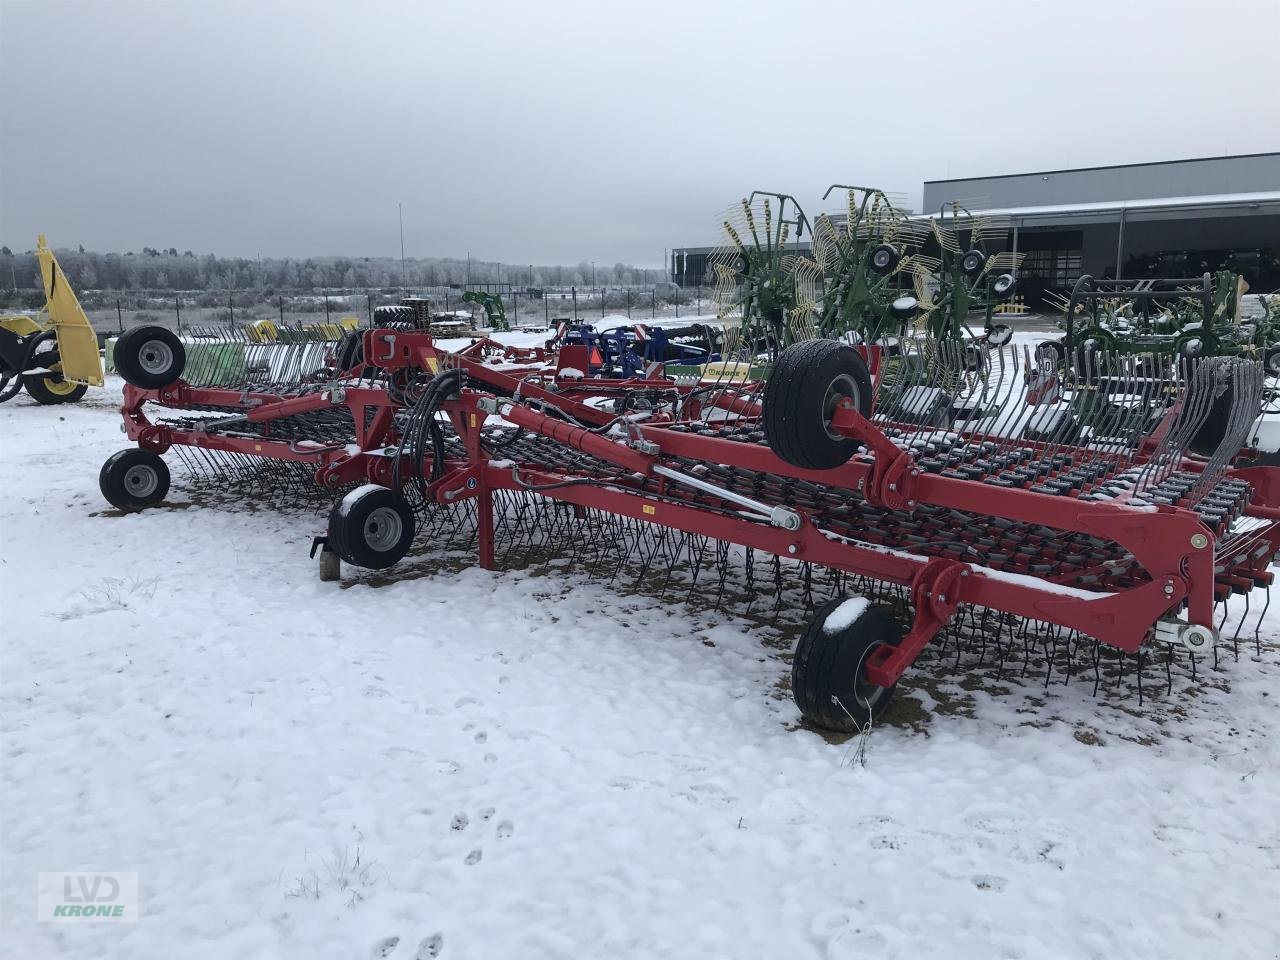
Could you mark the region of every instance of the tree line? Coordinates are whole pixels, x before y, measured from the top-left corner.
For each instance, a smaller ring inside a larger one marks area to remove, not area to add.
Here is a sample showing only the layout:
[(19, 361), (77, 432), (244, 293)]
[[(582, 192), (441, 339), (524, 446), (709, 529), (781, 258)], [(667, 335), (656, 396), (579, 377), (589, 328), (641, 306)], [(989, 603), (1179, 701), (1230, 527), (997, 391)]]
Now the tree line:
[[(193, 291), (230, 290), (264, 293), (435, 287), (504, 283), (517, 287), (574, 286), (581, 287), (637, 285), (665, 280), (661, 270), (640, 268), (629, 264), (523, 265), (452, 258), (412, 258), (404, 260), (386, 257), (243, 258), (146, 247), (138, 252), (102, 253), (77, 249), (54, 249), (59, 262), (77, 290), (148, 291)], [(34, 251), (15, 252), (5, 245), (0, 248), (0, 289), (18, 293), (40, 288), (40, 277)]]

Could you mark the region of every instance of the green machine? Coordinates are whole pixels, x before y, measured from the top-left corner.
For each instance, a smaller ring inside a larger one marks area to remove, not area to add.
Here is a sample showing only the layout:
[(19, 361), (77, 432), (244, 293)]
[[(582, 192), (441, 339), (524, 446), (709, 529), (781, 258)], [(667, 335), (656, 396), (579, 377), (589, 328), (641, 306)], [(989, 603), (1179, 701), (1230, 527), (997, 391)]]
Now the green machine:
[(481, 291), (465, 291), (462, 297), (463, 302), (475, 303), (482, 307), (485, 312), (487, 325), (496, 332), (509, 332), (511, 328), (506, 316), (504, 304), (500, 295)]

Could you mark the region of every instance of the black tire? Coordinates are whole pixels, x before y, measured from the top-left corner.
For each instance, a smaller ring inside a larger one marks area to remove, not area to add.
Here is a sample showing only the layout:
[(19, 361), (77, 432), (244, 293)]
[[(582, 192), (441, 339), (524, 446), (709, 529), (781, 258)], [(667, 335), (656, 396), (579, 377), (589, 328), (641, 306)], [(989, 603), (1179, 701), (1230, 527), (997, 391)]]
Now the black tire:
[(129, 330), (117, 339), (113, 352), (113, 357), (116, 370), (128, 383), (143, 389), (159, 389), (170, 385), (180, 378), (185, 368), (185, 348), (176, 334), (165, 327), (150, 325)]
[(915, 319), (919, 312), (919, 302), (914, 296), (904, 295), (895, 299), (889, 306), (889, 313), (895, 319), (905, 324)]
[(993, 282), (991, 288), (993, 295), (1004, 298), (1010, 295), (1016, 287), (1016, 279), (1012, 274), (1007, 273), (999, 275)]
[(408, 502), (401, 494), (386, 487), (367, 485), (351, 492), (333, 507), (328, 522), (328, 545), (343, 561), (367, 569), (384, 569), (393, 565), (405, 556), (413, 541), (415, 530), (414, 515)]
[(892, 273), (900, 261), (900, 254), (894, 246), (886, 243), (882, 243), (873, 248), (868, 257), (868, 267), (874, 273), (881, 275)]
[(896, 686), (878, 688), (866, 680), (864, 664), (868, 654), (882, 646), (898, 646), (902, 632), (886, 607), (868, 604), (850, 624), (828, 633), (825, 622), (847, 599), (838, 597), (819, 609), (796, 645), (792, 667), (792, 691), (795, 702), (805, 720), (815, 726), (840, 733), (857, 733), (882, 714), (889, 704)]
[[(1210, 401), (1207, 415), (1189, 442), (1189, 449), (1192, 453), (1205, 457), (1212, 457), (1226, 438), (1236, 400), (1236, 391), (1233, 377), (1228, 376), (1223, 391)], [(1184, 368), (1189, 381), (1184, 401), (1185, 408), (1194, 409), (1204, 402), (1195, 395), (1200, 391), (1212, 389), (1212, 377), (1204, 380)]]
[(964, 275), (968, 277), (973, 277), (980, 273), (985, 265), (986, 261), (986, 256), (981, 250), (971, 249), (964, 254), (961, 260), (961, 270)]
[(872, 384), (865, 362), (854, 347), (835, 340), (815, 339), (792, 345), (780, 354), (766, 383), (763, 400), (765, 437), (770, 449), (788, 464), (807, 469), (830, 469), (846, 463), (859, 448), (858, 441), (831, 432), (829, 422), (836, 405), (842, 397), (849, 397), (863, 416), (871, 415)]
[(119, 452), (107, 459), (100, 471), (100, 489), (105, 499), (118, 509), (135, 512), (162, 502), (170, 488), (170, 473), (166, 463), (157, 453), (139, 448), (131, 448)]
[(1036, 346), (1034, 354), (1037, 361), (1048, 359), (1055, 368), (1060, 368), (1064, 363), (1066, 356), (1065, 344), (1060, 341), (1044, 341)]
[(1083, 383), (1096, 383), (1106, 371), (1106, 357), (1111, 345), (1105, 338), (1092, 332), (1084, 336), (1073, 351), (1074, 372)]
[(46, 405), (78, 402), (87, 392), (87, 384), (71, 384), (67, 381), (44, 374), (23, 376), (23, 384), (27, 392), (37, 403)]
[(336, 362), (338, 371), (343, 372), (357, 371), (364, 366), (363, 341), (363, 335), (359, 332), (351, 332), (345, 336), (340, 346)]
[(412, 307), (405, 305), (385, 305), (374, 308), (372, 322), (374, 327), (394, 329), (412, 329), (418, 327), (417, 314)]

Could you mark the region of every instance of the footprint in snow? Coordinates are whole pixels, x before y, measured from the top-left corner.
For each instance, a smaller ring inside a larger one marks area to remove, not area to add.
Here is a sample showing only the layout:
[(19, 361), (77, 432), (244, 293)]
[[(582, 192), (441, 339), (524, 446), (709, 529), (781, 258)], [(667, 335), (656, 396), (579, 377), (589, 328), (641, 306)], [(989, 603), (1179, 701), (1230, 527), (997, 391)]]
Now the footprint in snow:
[(481, 820), (486, 822), (492, 818), (496, 812), (495, 807), (487, 807), (481, 810), (480, 815)]
[(465, 859), (465, 863), (468, 865), (474, 865), (482, 859), (483, 854), (481, 848), (476, 848), (469, 852)]
[(443, 945), (443, 938), (442, 934), (436, 933), (426, 938), (419, 944), (418, 949), (415, 955), (415, 960), (432, 960), (440, 955)]
[(380, 960), (389, 956), (396, 948), (400, 940), (399, 936), (391, 936), (378, 941), (372, 947), (369, 954), (370, 960)]
[(477, 744), (484, 744), (487, 740), (487, 732), (482, 730), (475, 733), (474, 739)]
[(998, 892), (1003, 891), (1007, 884), (1007, 879), (1003, 877), (992, 875), (977, 875), (971, 879), (977, 889)]
[(505, 820), (498, 823), (496, 830), (496, 836), (500, 839), (508, 838), (512, 835), (514, 827), (512, 821)]
[(459, 813), (454, 815), (451, 822), (451, 829), (456, 832), (461, 832), (465, 830), (469, 823), (469, 819), (465, 813)]

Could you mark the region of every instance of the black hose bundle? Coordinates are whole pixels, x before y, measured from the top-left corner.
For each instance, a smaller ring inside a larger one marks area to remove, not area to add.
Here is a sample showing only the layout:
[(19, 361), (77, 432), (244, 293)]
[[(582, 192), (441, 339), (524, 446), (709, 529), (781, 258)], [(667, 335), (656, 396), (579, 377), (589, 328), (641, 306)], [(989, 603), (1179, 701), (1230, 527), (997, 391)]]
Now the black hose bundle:
[(425, 451), (430, 444), (432, 462), (428, 480), (433, 483), (443, 475), (445, 455), (444, 438), (436, 415), (444, 401), (457, 394), (465, 384), (465, 372), (460, 369), (449, 369), (437, 374), (414, 404), (404, 426), (400, 447), (393, 470), (393, 483), (396, 488), (401, 487), (401, 467), (407, 458), (409, 465), (409, 476), (424, 500), (428, 499), (427, 481), (422, 469)]

